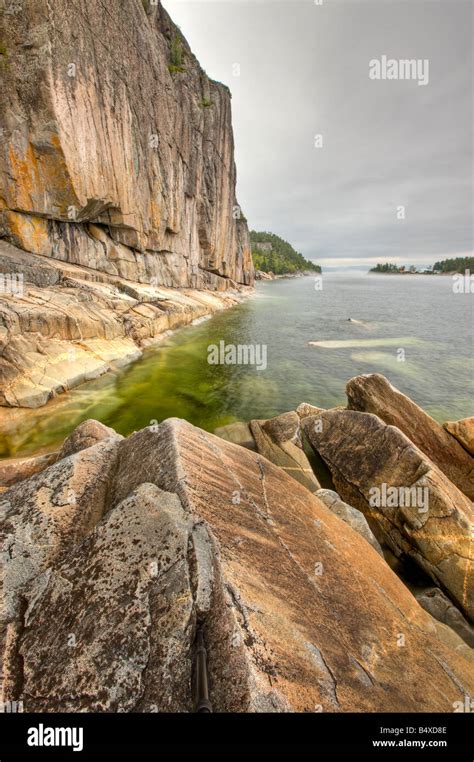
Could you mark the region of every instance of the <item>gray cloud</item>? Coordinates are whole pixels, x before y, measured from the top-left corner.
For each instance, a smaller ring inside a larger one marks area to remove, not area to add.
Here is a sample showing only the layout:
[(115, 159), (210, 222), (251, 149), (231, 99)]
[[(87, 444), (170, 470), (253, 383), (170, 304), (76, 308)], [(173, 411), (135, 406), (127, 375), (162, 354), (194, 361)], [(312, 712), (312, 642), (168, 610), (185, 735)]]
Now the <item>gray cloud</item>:
[[(239, 200), (253, 228), (272, 230), (292, 242), (304, 255), (327, 264), (381, 261), (428, 263), (447, 256), (473, 252), (472, 109), (472, 3), (462, 0), (375, 2), (324, 0), (323, 5), (295, 0), (259, 2), (164, 0), (163, 4), (177, 22), (209, 76), (227, 83), (232, 90)], [(370, 81), (369, 60), (383, 56), (396, 59), (429, 59), (429, 85), (420, 87), (416, 81)], [(406, 206), (406, 220), (396, 220), (396, 207)], [(314, 147), (314, 136), (322, 133), (323, 148)], [(234, 63), (240, 64), (240, 76), (233, 76)]]

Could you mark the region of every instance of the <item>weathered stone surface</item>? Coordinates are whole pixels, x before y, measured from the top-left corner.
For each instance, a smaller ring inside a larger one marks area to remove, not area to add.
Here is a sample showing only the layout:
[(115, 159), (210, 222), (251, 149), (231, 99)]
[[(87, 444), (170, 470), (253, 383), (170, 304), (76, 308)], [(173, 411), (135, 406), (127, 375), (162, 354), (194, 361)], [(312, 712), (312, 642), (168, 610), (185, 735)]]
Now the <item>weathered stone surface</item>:
[[(90, 537), (57, 566), (53, 574), (48, 571), (34, 582), (28, 591), (31, 602), (25, 617), (24, 632), (19, 653), (24, 661), (24, 691), (29, 711), (58, 711), (58, 695), (62, 697), (61, 708), (65, 711), (175, 711), (192, 710), (191, 667), (193, 635), (196, 627), (196, 610), (188, 549), (193, 537), (193, 523), (186, 515), (177, 496), (161, 491), (154, 484), (141, 485), (104, 518)], [(53, 622), (50, 617), (51, 610), (58, 611)]]
[(53, 452), (42, 455), (22, 458), (12, 458), (0, 461), (0, 487), (9, 487), (32, 476), (48, 467), (56, 461), (58, 456), (58, 452)]
[(416, 595), (416, 597), (421, 606), (439, 621), (451, 627), (470, 647), (474, 648), (474, 628), (466, 620), (445, 594), (438, 588), (434, 587), (426, 590)]
[(296, 412), (301, 419), (310, 415), (315, 415), (322, 412), (323, 408), (316, 407), (308, 403), (301, 403), (296, 410)]
[(93, 419), (88, 419), (79, 425), (64, 442), (59, 453), (58, 460), (62, 459), (94, 445), (105, 439), (110, 439), (118, 441), (124, 438), (118, 434), (113, 429)]
[(456, 421), (446, 422), (443, 425), (444, 429), (457, 439), (464, 448), (472, 455), (474, 455), (474, 417), (470, 417)]
[(108, 439), (88, 449), (59, 461), (31, 478), (16, 485), (2, 495), (1, 502), (2, 538), (6, 543), (3, 548), (4, 571), (10, 591), (15, 590), (26, 580), (48, 567), (64, 550), (83, 538), (92, 530), (103, 512), (106, 486), (113, 470), (118, 447), (118, 440)]
[(363, 513), (359, 510), (341, 500), (337, 492), (327, 489), (318, 489), (315, 494), (332, 512), (344, 521), (368, 541), (383, 558), (383, 553), (380, 544), (373, 534)]
[[(349, 410), (324, 412), (313, 418), (306, 418), (302, 424), (308, 439), (330, 468), (337, 491), (346, 502), (363, 511), (378, 539), (383, 539), (396, 554), (411, 557), (438, 583), (444, 588), (470, 619), (474, 618), (474, 572), (472, 538), (472, 525), (474, 521), (474, 506), (419, 449), (397, 428), (388, 425), (375, 415)], [(386, 496), (390, 487), (397, 488), (398, 500)], [(410, 489), (409, 500), (406, 495)]]
[(461, 445), (440, 425), (411, 400), (391, 385), (385, 377), (379, 374), (370, 374), (355, 377), (348, 382), (346, 389), (350, 409), (373, 413), (387, 423), (400, 429), (420, 450), (426, 454), (451, 481), (471, 499), (474, 499), (474, 461)]
[(300, 432), (300, 418), (296, 412), (292, 411), (265, 421), (251, 420), (250, 427), (258, 452), (313, 492), (319, 489), (320, 485), (302, 448)]
[(21, 13), (1, 14), (0, 36), (6, 47), (0, 96), (2, 131), (0, 150), (1, 225), (12, 243), (28, 251), (143, 283), (222, 290), (235, 283), (252, 283), (253, 271), (246, 222), (237, 205), (230, 93), (226, 86), (208, 79), (183, 37), (159, 2), (132, 0), (118, 3), (111, 13), (104, 4), (91, 0), (72, 4), (65, 0), (24, 0)]
[[(32, 477), (14, 486), (0, 496), (1, 589), (0, 608), (0, 659), (6, 642), (6, 653), (3, 675), (7, 700), (14, 700), (17, 681), (17, 641), (22, 631), (25, 602), (23, 588), (65, 554), (67, 550), (84, 539), (94, 528), (104, 511), (107, 486), (113, 472), (118, 445), (116, 441), (108, 439), (75, 455), (65, 458)], [(52, 624), (58, 612), (50, 611)]]

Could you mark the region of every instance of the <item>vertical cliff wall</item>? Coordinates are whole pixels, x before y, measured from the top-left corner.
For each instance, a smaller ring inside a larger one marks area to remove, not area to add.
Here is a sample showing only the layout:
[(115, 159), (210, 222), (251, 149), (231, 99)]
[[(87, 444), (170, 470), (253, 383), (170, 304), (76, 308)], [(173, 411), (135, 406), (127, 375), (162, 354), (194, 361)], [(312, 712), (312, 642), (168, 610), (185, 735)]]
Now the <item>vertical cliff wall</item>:
[(0, 235), (24, 250), (143, 283), (220, 290), (236, 284), (252, 284), (253, 272), (247, 226), (235, 196), (236, 175), (231, 117), (231, 96), (227, 87), (208, 78), (163, 7), (148, 0), (23, 0), (19, 9), (12, 2), (0, 18)]

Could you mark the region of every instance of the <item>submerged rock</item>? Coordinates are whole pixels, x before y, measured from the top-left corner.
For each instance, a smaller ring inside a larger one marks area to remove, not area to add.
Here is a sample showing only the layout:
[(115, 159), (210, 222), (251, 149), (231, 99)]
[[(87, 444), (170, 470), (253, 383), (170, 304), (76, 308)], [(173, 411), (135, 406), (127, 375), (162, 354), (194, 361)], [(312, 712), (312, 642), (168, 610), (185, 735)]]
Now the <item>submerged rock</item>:
[(304, 419), (303, 426), (308, 439), (330, 468), (337, 491), (346, 502), (362, 510), (379, 540), (383, 539), (396, 554), (409, 556), (446, 590), (470, 619), (474, 619), (474, 571), (472, 543), (472, 526), (474, 522), (474, 509), (470, 500), (397, 428), (387, 425), (376, 415), (349, 410), (324, 412), (313, 418)]
[[(474, 692), (470, 657), (440, 640), (434, 623), (370, 544), (334, 514), (317, 497), (262, 456), (217, 438), (175, 418), (118, 442), (110, 438), (66, 458), (5, 494), (12, 506), (3, 520), (4, 551), (3, 623), (6, 630), (3, 672), (7, 700), (23, 700), (25, 711), (191, 711), (194, 704), (192, 682), (196, 624), (202, 625), (208, 657), (210, 697), (215, 711), (453, 711), (453, 703)], [(75, 505), (63, 500), (68, 486), (77, 494)]]
[(398, 428), (462, 491), (472, 500), (474, 496), (474, 461), (461, 444), (455, 439), (439, 424), (410, 399), (391, 385), (385, 377), (379, 374), (360, 375), (350, 380), (346, 387), (349, 408), (356, 410), (375, 414), (388, 424)]

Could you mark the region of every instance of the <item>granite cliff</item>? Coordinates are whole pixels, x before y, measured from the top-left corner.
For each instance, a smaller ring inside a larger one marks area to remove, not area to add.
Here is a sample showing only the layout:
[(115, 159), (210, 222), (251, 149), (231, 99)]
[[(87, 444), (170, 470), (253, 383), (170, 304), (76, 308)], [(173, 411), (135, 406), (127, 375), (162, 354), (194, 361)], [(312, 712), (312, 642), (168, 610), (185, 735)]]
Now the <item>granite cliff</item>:
[[(246, 221), (237, 202), (230, 92), (226, 86), (210, 79), (200, 66), (182, 34), (160, 4), (143, 0), (117, 0), (112, 11), (102, 0), (69, 1), (27, 0), (19, 13), (14, 6), (0, 17), (0, 211), (1, 337), (0, 382), (3, 405), (38, 405), (88, 373), (70, 373), (57, 356), (68, 352), (71, 342), (81, 354), (81, 340), (125, 339), (111, 354), (120, 361), (135, 355), (142, 345), (126, 315), (149, 322), (170, 312), (162, 302), (174, 300), (160, 288), (188, 290), (190, 300), (198, 299), (197, 309), (188, 309), (182, 323), (202, 314), (202, 301), (196, 291), (229, 292), (253, 284), (253, 269)], [(84, 333), (81, 314), (86, 301), (97, 319)], [(151, 338), (163, 330), (163, 320), (145, 332)], [(110, 362), (101, 349), (99, 365)], [(86, 360), (95, 366), (93, 351)], [(37, 259), (24, 259), (23, 251)]]

